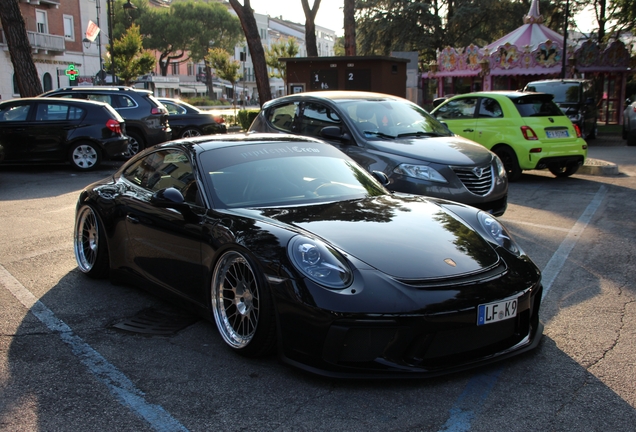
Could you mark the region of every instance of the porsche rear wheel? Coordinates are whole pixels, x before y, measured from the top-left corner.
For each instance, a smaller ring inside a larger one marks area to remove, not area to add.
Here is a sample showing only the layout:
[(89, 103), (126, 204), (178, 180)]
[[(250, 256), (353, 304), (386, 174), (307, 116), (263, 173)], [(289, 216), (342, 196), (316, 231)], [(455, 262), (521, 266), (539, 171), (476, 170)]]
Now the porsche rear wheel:
[(236, 352), (249, 357), (258, 357), (268, 354), (273, 350), (275, 343), (275, 322), (270, 294), (263, 279), (257, 273), (254, 266), (247, 256), (237, 251), (227, 251), (220, 257), (213, 271), (211, 286), (211, 302), (212, 310), (217, 327), (225, 343)]
[(76, 259), (79, 269), (90, 277), (95, 278), (101, 278), (107, 276), (109, 269), (109, 262), (107, 245), (103, 233), (101, 223), (92, 207), (85, 205), (78, 210), (76, 218), (74, 234), (74, 250)]

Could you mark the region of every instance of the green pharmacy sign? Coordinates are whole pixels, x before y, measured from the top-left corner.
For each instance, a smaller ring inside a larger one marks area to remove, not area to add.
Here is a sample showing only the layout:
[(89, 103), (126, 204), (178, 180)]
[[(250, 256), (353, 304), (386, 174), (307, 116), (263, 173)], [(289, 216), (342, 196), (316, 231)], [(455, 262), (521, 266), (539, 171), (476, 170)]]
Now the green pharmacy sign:
[(76, 67), (72, 64), (70, 64), (65, 71), (65, 73), (69, 78), (72, 82), (73, 81), (75, 80), (77, 75), (79, 75), (79, 70), (75, 68)]

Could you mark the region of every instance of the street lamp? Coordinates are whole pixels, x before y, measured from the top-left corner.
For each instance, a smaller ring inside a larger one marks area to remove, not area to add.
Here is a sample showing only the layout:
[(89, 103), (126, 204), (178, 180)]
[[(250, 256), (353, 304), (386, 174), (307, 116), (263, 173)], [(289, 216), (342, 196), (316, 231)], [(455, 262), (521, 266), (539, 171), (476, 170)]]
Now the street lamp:
[[(114, 0), (107, 0), (108, 27), (109, 31), (109, 51), (111, 66), (112, 85), (115, 85), (115, 68), (113, 40), (113, 32), (114, 10), (113, 3), (114, 5)], [(131, 0), (127, 0), (127, 2), (122, 6), (125, 10), (129, 11), (137, 8), (133, 3), (132, 5)]]

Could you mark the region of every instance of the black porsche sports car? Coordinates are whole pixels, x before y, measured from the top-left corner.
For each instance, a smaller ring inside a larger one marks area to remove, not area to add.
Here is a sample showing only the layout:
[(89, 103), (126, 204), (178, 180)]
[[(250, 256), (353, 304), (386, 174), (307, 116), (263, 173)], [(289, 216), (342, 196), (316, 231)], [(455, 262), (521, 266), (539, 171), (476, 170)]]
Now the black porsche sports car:
[(80, 194), (76, 213), (74, 249), (80, 271), (92, 277), (110, 277), (149, 289), (173, 294), (191, 303), (217, 326), (223, 341), (234, 351), (247, 356), (261, 356), (276, 350), (283, 361), (314, 373), (332, 376), (431, 376), (472, 367), (526, 351), (537, 346), (543, 330), (539, 318), (542, 287), (540, 271), (494, 216), (469, 206), (440, 199), (389, 193), (382, 184), (388, 180), (383, 173), (369, 173), (336, 148), (318, 140), (288, 135), (254, 134), (195, 137), (162, 144), (144, 151), (127, 161), (113, 176), (89, 186)]

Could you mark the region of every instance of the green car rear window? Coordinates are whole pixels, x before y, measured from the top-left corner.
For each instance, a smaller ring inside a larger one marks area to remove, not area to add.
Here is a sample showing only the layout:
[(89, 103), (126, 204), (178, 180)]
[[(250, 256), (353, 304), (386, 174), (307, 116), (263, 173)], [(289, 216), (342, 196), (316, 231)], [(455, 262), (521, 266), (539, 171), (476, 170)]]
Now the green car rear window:
[(541, 97), (524, 97), (522, 98), (513, 99), (514, 104), (518, 111), (522, 117), (537, 117), (560, 116), (565, 115), (562, 111), (552, 100)]

